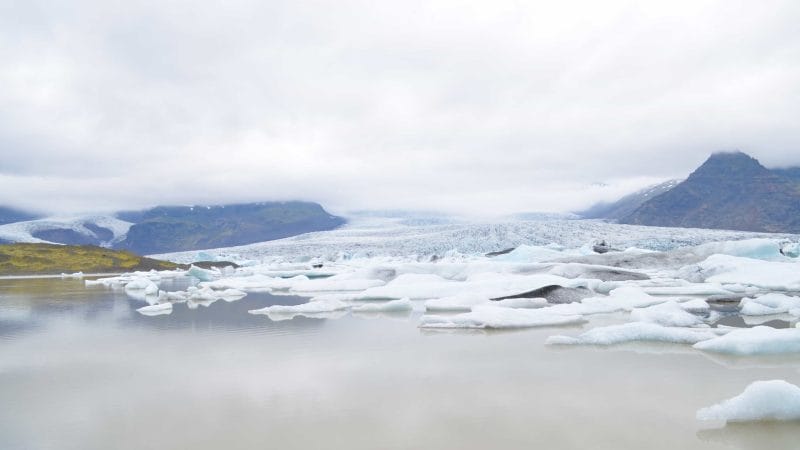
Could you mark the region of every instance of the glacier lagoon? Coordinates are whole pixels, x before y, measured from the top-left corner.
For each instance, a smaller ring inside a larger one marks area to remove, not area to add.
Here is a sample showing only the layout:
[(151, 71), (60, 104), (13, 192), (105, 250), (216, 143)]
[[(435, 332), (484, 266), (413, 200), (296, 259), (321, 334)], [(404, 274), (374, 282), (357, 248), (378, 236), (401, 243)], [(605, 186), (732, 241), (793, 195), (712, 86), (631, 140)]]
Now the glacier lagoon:
[[(723, 402), (746, 392), (748, 417), (769, 418), (776, 401), (765, 402), (755, 381), (786, 380), (780, 386), (800, 384), (796, 296), (797, 260), (780, 253), (793, 248), (792, 237), (756, 236), (744, 233), (646, 229), (580, 222), (547, 222), (492, 229), (445, 224), (358, 226), (253, 246), (204, 252), (203, 257), (233, 260), (243, 265), (237, 269), (132, 274), (98, 280), (73, 278), (0, 281), (0, 416), (1, 448), (340, 448), (469, 448), (534, 446), (552, 448), (796, 448), (800, 425), (793, 421), (734, 421), (742, 415)], [(479, 246), (500, 247), (523, 235), (520, 231), (550, 229), (575, 238), (560, 243), (531, 242), (497, 258), (483, 257)], [(574, 302), (553, 304), (538, 298), (489, 299), (527, 292), (553, 283), (586, 295)], [(592, 255), (586, 237), (602, 233), (622, 248), (604, 255)], [(716, 424), (697, 419), (712, 406)], [(197, 258), (197, 252), (169, 258)]]

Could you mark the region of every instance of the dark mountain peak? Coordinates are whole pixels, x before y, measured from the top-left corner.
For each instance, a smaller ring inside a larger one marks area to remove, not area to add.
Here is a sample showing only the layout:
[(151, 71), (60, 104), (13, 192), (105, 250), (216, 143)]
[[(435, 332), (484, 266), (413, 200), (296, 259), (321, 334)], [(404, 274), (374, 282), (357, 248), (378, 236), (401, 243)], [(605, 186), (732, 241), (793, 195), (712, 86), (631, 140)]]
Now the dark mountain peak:
[(645, 225), (727, 229), (751, 231), (800, 233), (800, 182), (785, 174), (767, 169), (755, 159), (741, 152), (715, 153), (684, 181), (672, 189), (645, 202), (620, 222)]
[(740, 151), (733, 152), (722, 152), (714, 153), (699, 167), (690, 175), (690, 178), (705, 177), (743, 177), (765, 175), (771, 174), (769, 170), (760, 164), (758, 160)]

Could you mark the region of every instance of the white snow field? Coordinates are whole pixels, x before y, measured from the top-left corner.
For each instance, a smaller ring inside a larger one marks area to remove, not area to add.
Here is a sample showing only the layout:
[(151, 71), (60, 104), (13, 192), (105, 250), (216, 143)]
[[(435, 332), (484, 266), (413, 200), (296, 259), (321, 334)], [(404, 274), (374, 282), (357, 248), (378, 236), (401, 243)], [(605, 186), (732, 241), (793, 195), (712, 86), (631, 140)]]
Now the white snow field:
[[(241, 267), (141, 273), (85, 282), (119, 289), (149, 304), (138, 310), (145, 315), (169, 314), (171, 303), (186, 302), (191, 309), (221, 300), (232, 301), (252, 293), (306, 297), (306, 303), (288, 305), (274, 304), (248, 313), (267, 316), (263, 320), (284, 321), (300, 316), (333, 319), (360, 313), (404, 313), (410, 323), (428, 332), (559, 327), (540, 346), (611, 346), (630, 343), (670, 344), (691, 353), (742, 358), (800, 357), (800, 270), (800, 260), (794, 256), (800, 236), (758, 235), (740, 232), (622, 226), (598, 221), (562, 220), (505, 223), (493, 225), (456, 223), (424, 224), (373, 218), (355, 222), (341, 229), (246, 246), (155, 256), (179, 262), (203, 260), (232, 261)], [(782, 401), (774, 386), (765, 388), (755, 385), (742, 396), (698, 413), (698, 417), (730, 420), (790, 417), (777, 406), (764, 412), (741, 413), (764, 396)], [(193, 281), (187, 290), (170, 292), (159, 288), (160, 279), (184, 275)], [(613, 250), (597, 255), (592, 248), (595, 241), (604, 239)], [(750, 329), (747, 323), (764, 323)]]

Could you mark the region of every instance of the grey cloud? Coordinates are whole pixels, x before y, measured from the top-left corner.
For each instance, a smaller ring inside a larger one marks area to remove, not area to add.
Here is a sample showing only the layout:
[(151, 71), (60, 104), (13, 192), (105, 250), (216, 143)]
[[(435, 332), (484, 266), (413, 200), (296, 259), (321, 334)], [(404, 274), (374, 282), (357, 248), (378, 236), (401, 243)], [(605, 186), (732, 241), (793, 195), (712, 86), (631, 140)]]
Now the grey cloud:
[(415, 1), (404, 2), (242, 1), (170, 2), (23, 2), (0, 0), (0, 121), (0, 203), (23, 204), (59, 212), (110, 209), (162, 203), (191, 203), (300, 198), (321, 201), (337, 210), (408, 207), (491, 215), (517, 211), (576, 209), (662, 179), (686, 175), (712, 151), (740, 148), (772, 166), (800, 164), (796, 119), (800, 114), (800, 34), (796, 30), (800, 5), (793, 1), (640, 3), (624, 1), (511, 2)]

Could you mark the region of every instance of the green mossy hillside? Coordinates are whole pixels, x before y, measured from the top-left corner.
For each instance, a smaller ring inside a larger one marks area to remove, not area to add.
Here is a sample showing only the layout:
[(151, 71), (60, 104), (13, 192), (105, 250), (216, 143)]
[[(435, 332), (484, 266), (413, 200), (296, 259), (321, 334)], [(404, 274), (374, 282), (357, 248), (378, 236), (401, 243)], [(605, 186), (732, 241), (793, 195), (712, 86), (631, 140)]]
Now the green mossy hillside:
[(44, 244), (19, 243), (13, 244), (0, 245), (0, 275), (37, 275), (81, 272), (88, 273), (110, 273), (143, 270), (169, 270), (179, 268), (178, 264), (139, 256), (127, 251), (112, 250), (105, 248), (93, 246), (79, 246)]

